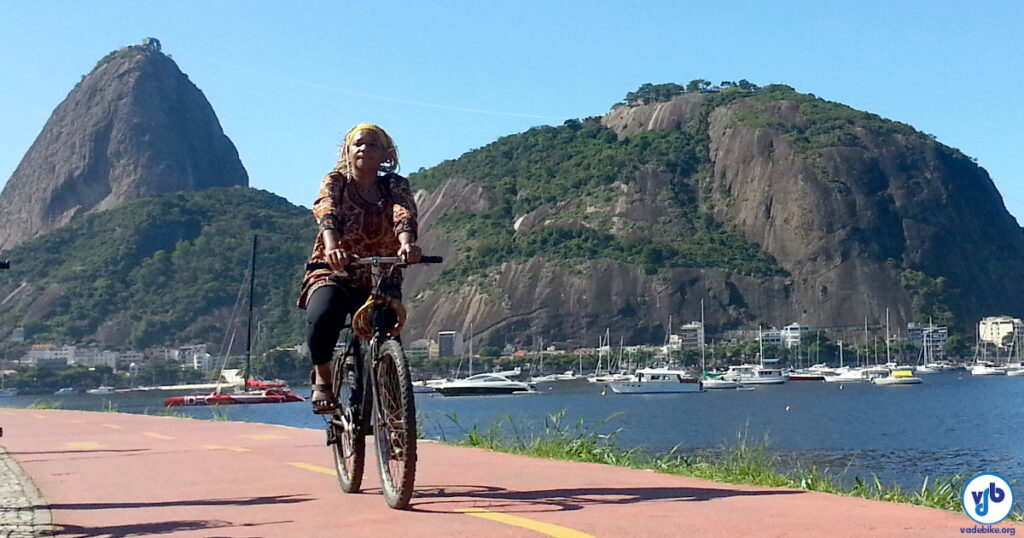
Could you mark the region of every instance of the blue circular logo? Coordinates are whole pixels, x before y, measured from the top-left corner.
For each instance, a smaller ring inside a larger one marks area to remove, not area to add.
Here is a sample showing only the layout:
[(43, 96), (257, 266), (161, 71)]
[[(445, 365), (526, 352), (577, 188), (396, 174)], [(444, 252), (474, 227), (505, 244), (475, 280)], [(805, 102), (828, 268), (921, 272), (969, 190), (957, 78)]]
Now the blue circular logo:
[(1010, 513), (1014, 505), (1012, 490), (1008, 482), (998, 475), (991, 473), (983, 473), (975, 476), (965, 485), (961, 497), (964, 512), (974, 521), (983, 525), (993, 525), (1005, 519)]

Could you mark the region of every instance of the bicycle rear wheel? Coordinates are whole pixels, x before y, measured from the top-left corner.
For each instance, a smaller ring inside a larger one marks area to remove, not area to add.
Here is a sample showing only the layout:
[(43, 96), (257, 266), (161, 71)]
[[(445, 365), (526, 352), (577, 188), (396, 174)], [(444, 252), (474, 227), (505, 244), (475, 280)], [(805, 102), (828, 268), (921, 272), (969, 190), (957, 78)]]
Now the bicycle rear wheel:
[(365, 443), (366, 429), (363, 424), (359, 402), (363, 399), (360, 394), (362, 385), (360, 368), (353, 356), (338, 355), (332, 361), (332, 379), (337, 399), (337, 408), (331, 417), (327, 427), (331, 429), (329, 437), (340, 487), (345, 493), (354, 493), (360, 490), (365, 464)]
[(375, 379), (376, 385), (374, 434), (383, 493), (387, 503), (391, 508), (400, 509), (408, 507), (414, 487), (416, 464), (416, 413), (410, 373), (401, 345), (396, 340), (386, 340), (381, 344), (375, 368)]

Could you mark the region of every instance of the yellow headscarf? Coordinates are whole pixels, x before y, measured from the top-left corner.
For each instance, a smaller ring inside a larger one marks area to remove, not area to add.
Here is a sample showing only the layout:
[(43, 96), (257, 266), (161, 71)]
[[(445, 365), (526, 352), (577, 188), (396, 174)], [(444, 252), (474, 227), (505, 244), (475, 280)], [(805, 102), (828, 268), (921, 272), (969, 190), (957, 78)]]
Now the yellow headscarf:
[(392, 139), (383, 128), (375, 124), (365, 122), (356, 125), (347, 132), (340, 147), (340, 153), (338, 162), (335, 168), (348, 176), (351, 172), (351, 165), (348, 161), (347, 148), (352, 142), (358, 132), (362, 130), (370, 130), (378, 134), (384, 149), (389, 155), (389, 159), (381, 164), (381, 170), (385, 172), (394, 172), (399, 168), (397, 148)]

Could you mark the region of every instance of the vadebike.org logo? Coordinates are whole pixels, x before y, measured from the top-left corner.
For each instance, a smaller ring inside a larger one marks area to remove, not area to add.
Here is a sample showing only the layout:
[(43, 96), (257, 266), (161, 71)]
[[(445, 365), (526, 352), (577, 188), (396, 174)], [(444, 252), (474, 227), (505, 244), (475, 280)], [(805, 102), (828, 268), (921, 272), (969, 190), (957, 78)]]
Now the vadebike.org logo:
[(966, 485), (962, 493), (962, 503), (964, 512), (974, 521), (983, 525), (993, 525), (1000, 522), (1009, 515), (1014, 505), (1012, 490), (1007, 481), (998, 475), (990, 473), (982, 473), (972, 478)]

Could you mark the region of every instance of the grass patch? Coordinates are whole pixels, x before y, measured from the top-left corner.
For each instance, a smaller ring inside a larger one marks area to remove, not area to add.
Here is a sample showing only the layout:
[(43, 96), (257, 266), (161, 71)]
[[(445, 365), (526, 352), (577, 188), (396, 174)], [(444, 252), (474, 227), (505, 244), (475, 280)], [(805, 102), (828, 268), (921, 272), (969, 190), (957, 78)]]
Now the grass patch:
[(59, 402), (53, 401), (36, 401), (24, 408), (29, 409), (61, 409), (63, 405)]
[[(567, 422), (564, 411), (546, 417), (542, 432), (524, 432), (511, 416), (482, 432), (476, 426), (464, 427), (454, 412), (445, 416), (462, 431), (462, 438), (450, 441), (442, 436), (442, 442), (528, 456), (574, 461), (598, 463), (706, 479), (718, 482), (773, 487), (783, 487), (877, 500), (910, 504), (962, 513), (960, 494), (968, 479), (960, 474), (935, 479), (925, 478), (921, 487), (914, 490), (905, 490), (897, 483), (886, 485), (874, 474), (869, 481), (855, 475), (851, 481), (845, 471), (838, 473), (827, 468), (810, 467), (781, 472), (779, 459), (769, 453), (767, 439), (751, 440), (745, 431), (738, 433), (735, 445), (720, 450), (682, 454), (678, 445), (666, 454), (652, 455), (635, 448), (627, 449), (616, 444), (614, 440), (620, 429), (604, 435), (597, 433), (580, 419), (574, 422)], [(1016, 510), (1006, 519), (1024, 523), (1024, 512)], [(601, 422), (598, 429), (603, 429), (617, 414)]]

